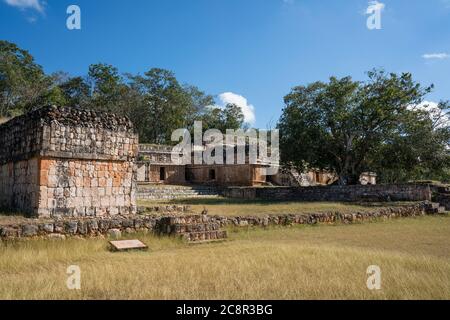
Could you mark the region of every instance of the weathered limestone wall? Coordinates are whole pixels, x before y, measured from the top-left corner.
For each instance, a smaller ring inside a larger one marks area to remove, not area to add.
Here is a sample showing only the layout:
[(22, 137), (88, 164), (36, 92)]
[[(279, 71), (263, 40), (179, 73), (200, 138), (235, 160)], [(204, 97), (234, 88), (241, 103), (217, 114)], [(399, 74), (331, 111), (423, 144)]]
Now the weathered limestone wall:
[(180, 162), (172, 162), (173, 147), (162, 145), (155, 145), (141, 144), (139, 147), (139, 160), (137, 164), (137, 181), (141, 183), (166, 184), (171, 185), (181, 185), (186, 183), (186, 177), (185, 173), (186, 167)]
[(181, 185), (186, 183), (185, 176), (185, 166), (173, 165), (153, 165), (147, 162), (137, 162), (137, 181), (141, 183), (163, 184), (176, 185)]
[(39, 159), (35, 157), (31, 159), (8, 163), (0, 165), (0, 208), (13, 208), (18, 211), (29, 212), (33, 211), (38, 206), (39, 200), (39, 189), (38, 185), (39, 175)]
[(188, 165), (187, 168), (189, 179), (193, 184), (212, 184), (222, 186), (252, 186), (261, 185), (266, 182), (266, 176), (263, 175), (263, 167), (259, 165), (242, 164), (244, 165)]
[(48, 158), (40, 160), (40, 169), (39, 216), (87, 216), (122, 215), (134, 213), (136, 205), (134, 184), (132, 183), (133, 175), (133, 164), (126, 161), (105, 161), (91, 160), (57, 159)]
[(378, 202), (391, 201), (431, 201), (431, 190), (428, 185), (412, 184), (401, 184), (397, 185), (366, 185), (344, 186), (306, 187), (282, 187), (248, 188), (236, 188), (232, 187), (224, 189), (224, 196), (232, 198), (257, 199), (286, 200), (311, 201), (374, 201)]
[(24, 212), (34, 216), (96, 216), (134, 213), (136, 209), (135, 194), (135, 184), (133, 180), (133, 165), (138, 151), (138, 138), (131, 123), (128, 119), (111, 114), (73, 108), (49, 106), (39, 109), (11, 120), (0, 126), (0, 169), (0, 187), (3, 192), (0, 196), (0, 206), (13, 210)]

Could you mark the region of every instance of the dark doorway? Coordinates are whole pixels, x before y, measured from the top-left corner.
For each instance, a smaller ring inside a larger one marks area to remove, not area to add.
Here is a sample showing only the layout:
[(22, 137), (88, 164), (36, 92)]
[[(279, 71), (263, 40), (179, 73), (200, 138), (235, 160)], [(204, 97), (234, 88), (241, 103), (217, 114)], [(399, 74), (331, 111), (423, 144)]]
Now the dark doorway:
[(212, 168), (209, 172), (209, 180), (216, 180), (216, 171), (213, 169)]
[(322, 182), (320, 180), (321, 176), (319, 172), (316, 172), (315, 175), (315, 179), (316, 181), (314, 182), (319, 183)]
[(165, 167), (160, 167), (160, 181), (165, 181), (165, 175), (166, 177), (165, 172)]

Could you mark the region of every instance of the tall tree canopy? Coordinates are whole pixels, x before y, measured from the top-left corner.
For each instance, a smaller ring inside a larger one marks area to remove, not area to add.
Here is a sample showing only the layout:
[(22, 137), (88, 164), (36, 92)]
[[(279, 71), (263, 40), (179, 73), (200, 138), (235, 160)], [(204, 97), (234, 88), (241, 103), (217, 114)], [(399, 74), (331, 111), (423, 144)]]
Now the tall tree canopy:
[(12, 43), (0, 40), (0, 117), (9, 117), (20, 114), (33, 108), (39, 105), (51, 103), (59, 104), (64, 101), (62, 95), (58, 87), (54, 85), (55, 81), (55, 76), (51, 75), (47, 76), (40, 65), (36, 64), (31, 54)]
[[(340, 184), (354, 184), (358, 182), (360, 174), (366, 171), (377, 171), (382, 180), (398, 181), (418, 177), (417, 172), (439, 171), (439, 167), (444, 168), (449, 158), (448, 150), (450, 134), (449, 123), (436, 127), (429, 112), (415, 108), (433, 87), (423, 87), (412, 79), (411, 74), (387, 74), (383, 71), (374, 70), (368, 73), (368, 82), (357, 82), (348, 77), (340, 79), (332, 77), (328, 83), (316, 82), (306, 86), (295, 87), (284, 99), (286, 105), (278, 124), (280, 131), (280, 145), (283, 164), (304, 170), (308, 168), (326, 169), (338, 173)], [(444, 103), (439, 106), (444, 110), (449, 106)]]
[(203, 109), (207, 105), (213, 103), (213, 98), (192, 86), (184, 86), (179, 83), (174, 74), (170, 71), (162, 69), (155, 68), (150, 70), (143, 75), (129, 76), (130, 80), (130, 86), (134, 91), (139, 93), (139, 102), (134, 105), (133, 111), (130, 116), (141, 129), (140, 135), (144, 140), (156, 143), (170, 143), (171, 136), (174, 129), (183, 128), (191, 129), (195, 120), (198, 120)]
[[(203, 120), (208, 128), (211, 124), (212, 114), (210, 106), (214, 105), (214, 98), (192, 85), (180, 84), (174, 73), (168, 70), (154, 68), (149, 70), (142, 75), (121, 74), (117, 68), (109, 64), (99, 63), (90, 65), (86, 76), (78, 76), (72, 77), (63, 72), (50, 75), (46, 75), (40, 65), (36, 64), (32, 55), (14, 44), (6, 41), (0, 41), (0, 118), (15, 116), (34, 108), (49, 104), (75, 106), (111, 112), (128, 116), (134, 123), (140, 136), (140, 141), (144, 143), (171, 143), (171, 135), (174, 129), (185, 128), (192, 129), (195, 120)], [(243, 117), (242, 110), (235, 106), (228, 106), (223, 110), (219, 110), (218, 117), (214, 119), (218, 129), (236, 129), (243, 125)]]

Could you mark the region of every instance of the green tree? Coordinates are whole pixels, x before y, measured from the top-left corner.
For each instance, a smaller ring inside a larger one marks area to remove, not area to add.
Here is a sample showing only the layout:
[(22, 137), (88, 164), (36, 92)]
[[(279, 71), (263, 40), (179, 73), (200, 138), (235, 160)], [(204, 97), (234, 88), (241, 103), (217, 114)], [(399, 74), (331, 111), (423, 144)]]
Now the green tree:
[(152, 143), (171, 143), (171, 135), (174, 130), (180, 128), (192, 128), (194, 120), (198, 119), (199, 114), (206, 104), (211, 103), (212, 98), (202, 92), (197, 88), (192, 86), (184, 86), (179, 83), (173, 72), (162, 69), (154, 68), (143, 74), (135, 76), (129, 75), (131, 89), (139, 95), (139, 102), (134, 106), (130, 116), (131, 120), (138, 126), (141, 141)]
[(234, 129), (234, 130), (242, 128), (244, 121), (244, 116), (240, 107), (239, 107), (234, 104), (228, 104), (224, 109), (213, 107), (205, 108), (200, 118), (203, 122), (203, 130), (205, 131), (209, 129), (217, 129), (225, 134), (227, 129)]
[(129, 92), (130, 89), (119, 73), (117, 68), (111, 65), (102, 63), (89, 65), (88, 80), (90, 87), (91, 96), (88, 104), (93, 108), (99, 109), (103, 111), (124, 114), (128, 112), (129, 105), (127, 105)]
[(21, 49), (16, 45), (7, 41), (0, 41), (0, 116), (4, 116), (8, 117), (20, 114), (42, 104), (46, 104), (54, 102), (61, 102), (62, 97), (57, 87), (53, 86), (54, 77), (50, 76), (46, 76), (41, 66), (35, 63), (34, 58), (25, 50)]
[[(426, 167), (438, 163), (442, 164), (442, 158), (436, 156), (436, 152), (429, 154), (430, 150), (438, 151), (439, 155), (447, 155), (446, 147), (449, 142), (445, 138), (448, 127), (438, 131), (432, 126), (429, 114), (410, 107), (419, 104), (432, 87), (423, 87), (412, 80), (411, 74), (387, 74), (383, 71), (374, 70), (368, 73), (368, 82), (355, 82), (349, 77), (339, 79), (332, 77), (328, 83), (317, 82), (306, 86), (295, 87), (285, 98), (285, 107), (278, 124), (280, 131), (280, 145), (283, 163), (304, 170), (311, 167), (333, 171), (339, 175), (339, 184), (357, 184), (362, 172), (375, 170), (383, 176), (385, 155), (391, 156), (389, 162), (397, 166), (396, 170), (402, 169), (409, 177), (418, 167), (418, 162)], [(401, 146), (402, 151), (392, 153), (391, 150)], [(427, 137), (427, 141), (418, 137)]]
[(397, 134), (389, 136), (377, 151), (378, 156), (373, 161), (372, 165), (375, 171), (379, 172), (378, 176), (380, 182), (404, 182), (412, 180), (434, 180), (449, 181), (450, 160), (448, 147), (450, 139), (450, 129), (447, 115), (449, 108), (448, 102), (443, 102), (435, 109), (430, 111), (414, 108), (414, 115), (416, 116), (409, 121), (405, 121), (402, 128), (402, 134)]
[(223, 109), (214, 109), (207, 107), (214, 105), (214, 98), (210, 95), (206, 94), (197, 87), (179, 83), (173, 72), (167, 70), (155, 68), (151, 69), (143, 75), (133, 75), (127, 74), (123, 77), (117, 68), (105, 63), (90, 64), (87, 77), (72, 77), (63, 72), (47, 75), (28, 52), (19, 48), (15, 44), (0, 40), (0, 117), (8, 117), (18, 115), (31, 109), (50, 104), (76, 106), (106, 111), (128, 116), (134, 123), (140, 136), (141, 142), (152, 143), (171, 143), (171, 135), (174, 130), (180, 128), (187, 128), (192, 131), (195, 120), (205, 120), (207, 126), (224, 130), (228, 128), (236, 129), (242, 125), (243, 119), (241, 110), (234, 105), (230, 105)]
[(66, 101), (67, 105), (74, 106), (85, 106), (89, 104), (91, 97), (91, 89), (89, 85), (83, 77), (74, 77), (65, 79), (58, 85)]

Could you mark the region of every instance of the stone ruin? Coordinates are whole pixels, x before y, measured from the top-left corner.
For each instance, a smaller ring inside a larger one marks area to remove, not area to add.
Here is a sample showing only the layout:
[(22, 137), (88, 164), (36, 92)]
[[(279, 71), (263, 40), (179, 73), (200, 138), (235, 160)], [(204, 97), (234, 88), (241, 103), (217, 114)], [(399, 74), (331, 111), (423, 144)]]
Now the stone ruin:
[(133, 166), (138, 150), (138, 137), (131, 122), (126, 118), (107, 113), (97, 112), (75, 108), (47, 106), (15, 118), (0, 126), (0, 208), (23, 212), (32, 217), (76, 217), (136, 214), (135, 184), (133, 180)]

